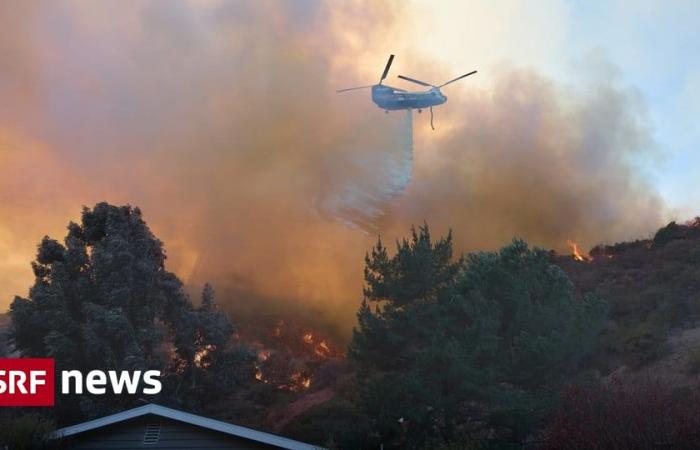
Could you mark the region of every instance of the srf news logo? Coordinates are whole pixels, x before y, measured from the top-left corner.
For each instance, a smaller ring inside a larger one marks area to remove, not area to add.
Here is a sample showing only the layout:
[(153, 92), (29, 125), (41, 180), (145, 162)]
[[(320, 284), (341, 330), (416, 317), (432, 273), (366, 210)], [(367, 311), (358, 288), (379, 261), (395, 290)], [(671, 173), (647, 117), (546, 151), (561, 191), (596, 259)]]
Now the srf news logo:
[(53, 406), (55, 399), (54, 373), (55, 367), (54, 360), (46, 358), (13, 358), (11, 359), (0, 359), (0, 406)]
[[(4, 359), (0, 358), (0, 406), (53, 406), (55, 401), (55, 364), (54, 359), (44, 358), (18, 358)], [(77, 370), (63, 370), (61, 374), (61, 394), (81, 394), (85, 391), (90, 394), (101, 395), (110, 391), (115, 394), (138, 394), (153, 395), (161, 392), (160, 371), (156, 370), (138, 371), (110, 371), (92, 370), (85, 375)]]

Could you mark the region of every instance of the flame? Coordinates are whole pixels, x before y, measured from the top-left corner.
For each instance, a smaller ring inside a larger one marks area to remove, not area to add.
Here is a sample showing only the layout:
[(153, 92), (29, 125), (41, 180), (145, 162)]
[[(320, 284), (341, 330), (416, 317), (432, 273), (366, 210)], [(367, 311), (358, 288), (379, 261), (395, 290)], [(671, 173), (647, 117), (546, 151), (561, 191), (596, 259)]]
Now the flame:
[(304, 334), (302, 338), (305, 344), (309, 344), (307, 345), (313, 344), (314, 338), (312, 333), (310, 332), (308, 332)]
[(214, 350), (214, 346), (210, 344), (195, 353), (194, 360), (194, 364), (198, 367), (203, 368), (201, 367), (206, 367), (210, 364), (205, 359), (210, 352)]
[(285, 388), (291, 391), (296, 391), (300, 389), (308, 389), (311, 385), (311, 377), (301, 372), (297, 372), (292, 374), (290, 378), (290, 382), (289, 386), (281, 386), (278, 388), (283, 389)]
[(314, 350), (315, 354), (321, 357), (327, 357), (331, 354), (330, 348), (327, 343), (326, 340), (321, 340)]
[(266, 384), (269, 383), (269, 380), (265, 378), (261, 367), (260, 367), (256, 362), (254, 366), (255, 370), (254, 376), (256, 380), (261, 381)]
[(258, 361), (263, 362), (267, 360), (270, 356), (271, 355), (271, 351), (269, 350), (261, 350), (257, 353), (257, 357)]
[(590, 261), (590, 258), (582, 254), (577, 243), (571, 240), (567, 240), (567, 244), (568, 244), (571, 250), (571, 254), (574, 259), (578, 261), (587, 262), (585, 261)]

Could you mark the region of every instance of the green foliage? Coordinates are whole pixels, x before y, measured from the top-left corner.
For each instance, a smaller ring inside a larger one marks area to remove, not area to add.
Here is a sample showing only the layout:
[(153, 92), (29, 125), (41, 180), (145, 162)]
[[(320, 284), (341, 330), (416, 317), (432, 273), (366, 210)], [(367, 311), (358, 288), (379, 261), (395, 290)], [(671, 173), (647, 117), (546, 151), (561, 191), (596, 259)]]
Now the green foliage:
[[(428, 226), (412, 232), (412, 240), (399, 243), (396, 255), (390, 258), (380, 241), (367, 258), (365, 301), (358, 314), (359, 326), (354, 333), (349, 353), (358, 366), (363, 404), (386, 446), (418, 448), (428, 441), (454, 442), (478, 435), (488, 429), (515, 440), (522, 437), (536, 425), (556, 397), (557, 390), (567, 375), (576, 370), (578, 361), (591, 347), (606, 314), (606, 304), (592, 295), (576, 300), (571, 284), (565, 274), (551, 262), (549, 254), (517, 240), (497, 252), (472, 254), (464, 260), (452, 261), (451, 236), (432, 243)], [(368, 302), (377, 303), (373, 311)]]
[(372, 433), (370, 420), (357, 405), (345, 399), (339, 398), (325, 403), (303, 414), (284, 428), (285, 435), (303, 440), (307, 442), (325, 442), (327, 448), (347, 449), (378, 448), (379, 445)]
[[(45, 236), (38, 248), (36, 260), (32, 265), (36, 278), (27, 298), (16, 297), (11, 306), (12, 325), (11, 336), (15, 348), (28, 357), (52, 357), (56, 359), (57, 372), (64, 369), (93, 370), (132, 370), (165, 369), (168, 363), (172, 374), (179, 379), (177, 386), (188, 386), (178, 392), (184, 396), (186, 389), (197, 388), (197, 377), (203, 368), (223, 366), (222, 361), (239, 361), (227, 350), (227, 343), (233, 329), (227, 318), (215, 307), (212, 288), (208, 285), (204, 288), (202, 305), (197, 309), (192, 306), (179, 279), (165, 268), (165, 254), (162, 243), (153, 235), (144, 221), (138, 208), (99, 203), (92, 210), (84, 208), (80, 224), (70, 223), (64, 244)], [(94, 416), (130, 406), (136, 399), (129, 396), (59, 396), (57, 414), (65, 421), (86, 416)], [(217, 370), (207, 376), (223, 376), (225, 370)], [(171, 344), (174, 348), (174, 356), (167, 349)]]
[(25, 413), (2, 418), (2, 422), (0, 425), (0, 448), (11, 450), (19, 450), (42, 449), (55, 448), (46, 439), (49, 433), (55, 429), (55, 425), (52, 421), (41, 415), (36, 413)]

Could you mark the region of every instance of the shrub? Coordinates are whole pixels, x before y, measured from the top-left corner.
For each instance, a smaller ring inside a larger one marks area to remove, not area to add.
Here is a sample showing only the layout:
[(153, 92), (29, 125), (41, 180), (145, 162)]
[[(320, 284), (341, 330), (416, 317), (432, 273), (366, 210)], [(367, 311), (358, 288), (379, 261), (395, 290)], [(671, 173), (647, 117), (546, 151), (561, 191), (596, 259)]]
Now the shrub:
[(591, 387), (569, 387), (563, 394), (563, 405), (544, 433), (544, 450), (611, 449), (650, 449), (655, 448), (696, 449), (700, 444), (700, 395), (696, 392), (689, 395), (680, 395), (658, 381), (647, 381), (635, 386), (626, 386), (618, 379), (608, 384)]

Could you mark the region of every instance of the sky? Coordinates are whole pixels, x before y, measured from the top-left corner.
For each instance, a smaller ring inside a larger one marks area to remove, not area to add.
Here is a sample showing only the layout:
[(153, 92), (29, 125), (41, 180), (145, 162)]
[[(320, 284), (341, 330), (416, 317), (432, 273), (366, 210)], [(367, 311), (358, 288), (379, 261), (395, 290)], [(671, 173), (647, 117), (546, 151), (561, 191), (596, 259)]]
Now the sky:
[[(544, 1), (532, 2), (504, 1), (497, 5), (487, 2), (417, 2), (422, 14), (432, 25), (430, 32), (423, 34), (418, 45), (426, 54), (432, 51), (448, 65), (451, 60), (464, 67), (475, 62), (495, 64), (503, 62), (534, 68), (564, 82), (575, 83), (592, 70), (590, 58), (605, 61), (617, 77), (639, 93), (649, 116), (653, 137), (659, 148), (660, 158), (653, 162), (654, 184), (673, 213), (673, 217), (681, 220), (698, 214), (696, 205), (700, 199), (700, 189), (693, 187), (700, 165), (700, 131), (697, 126), (700, 115), (700, 30), (696, 25), (700, 15), (698, 2), (681, 0), (665, 2), (648, 0), (634, 1), (614, 0), (610, 1)], [(467, 54), (460, 50), (466, 43), (477, 42), (477, 48)]]
[[(361, 299), (363, 255), (379, 237), (390, 242), (408, 235), (411, 225), (428, 222), (436, 235), (453, 230), (457, 252), (494, 249), (519, 236), (536, 245), (565, 252), (569, 238), (584, 246), (648, 237), (669, 220), (686, 220), (700, 214), (695, 176), (700, 167), (696, 121), (700, 115), (698, 2), (449, 1), (255, 1), (72, 1), (30, 2), (15, 0), (0, 4), (0, 264), (0, 310), (8, 306), (14, 295), (27, 295), (36, 245), (45, 234), (62, 240), (67, 222), (79, 220), (81, 208), (102, 201), (140, 206), (149, 225), (165, 244), (169, 265), (193, 290), (211, 280), (225, 305), (254, 311), (262, 307), (309, 311), (348, 332)], [(414, 89), (394, 76), (402, 74), (437, 83), (476, 69), (479, 73), (443, 89), (449, 101), (435, 110), (436, 131), (430, 130), (428, 114), (384, 113), (371, 104), (368, 91), (335, 94), (337, 88), (376, 83), (390, 52), (397, 56), (386, 83)]]

